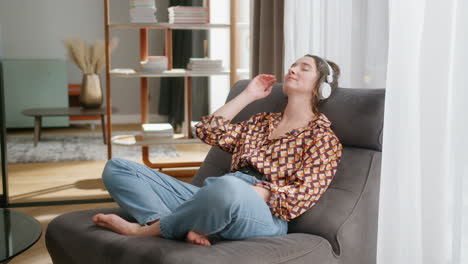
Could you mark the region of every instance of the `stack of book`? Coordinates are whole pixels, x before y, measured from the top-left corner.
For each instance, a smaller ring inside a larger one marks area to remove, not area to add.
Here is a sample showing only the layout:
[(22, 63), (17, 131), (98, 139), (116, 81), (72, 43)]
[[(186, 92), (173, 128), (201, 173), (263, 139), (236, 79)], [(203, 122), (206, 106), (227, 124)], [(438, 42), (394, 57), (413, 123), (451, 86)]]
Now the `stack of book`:
[(188, 24), (199, 24), (208, 23), (209, 19), (208, 18), (208, 9), (205, 7), (199, 7), (179, 6), (173, 6), (168, 8), (169, 16), (169, 23)]
[(129, 0), (130, 2), (130, 22), (133, 23), (156, 23), (157, 21), (155, 14), (156, 10), (155, 0)]
[(190, 60), (187, 66), (187, 69), (191, 71), (210, 72), (216, 72), (223, 71), (222, 60), (218, 59), (202, 58), (190, 58)]
[(140, 63), (140, 67), (141, 71), (152, 72), (157, 72), (164, 71), (168, 69), (168, 60), (166, 56), (148, 56), (146, 61), (141, 61)]
[(142, 124), (143, 135), (144, 137), (153, 138), (162, 138), (160, 139), (167, 138), (173, 138), (174, 134), (174, 130), (171, 124), (167, 123), (145, 123), (147, 124)]

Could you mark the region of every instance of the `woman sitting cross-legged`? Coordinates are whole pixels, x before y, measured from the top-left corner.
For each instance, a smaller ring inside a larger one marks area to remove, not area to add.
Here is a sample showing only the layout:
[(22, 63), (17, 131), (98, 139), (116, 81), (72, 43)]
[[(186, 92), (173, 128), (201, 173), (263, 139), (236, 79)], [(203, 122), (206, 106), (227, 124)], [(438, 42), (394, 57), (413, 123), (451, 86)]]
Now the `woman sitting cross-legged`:
[(306, 55), (293, 63), (286, 74), (283, 89), (288, 98), (284, 111), (280, 113), (259, 113), (242, 122), (231, 124), (230, 120), (249, 104), (270, 95), (275, 78), (270, 75), (257, 75), (239, 95), (212, 114), (204, 117), (196, 126), (197, 136), (203, 141), (233, 154), (230, 172), (222, 176), (207, 178), (201, 188), (178, 180), (141, 164), (121, 159), (112, 159), (107, 162), (103, 174), (103, 181), (110, 194), (121, 207), (139, 222), (131, 223), (113, 214), (97, 214), (91, 219), (97, 225), (127, 236), (157, 236), (169, 239), (184, 239), (188, 242), (206, 246), (212, 245), (207, 236), (213, 235), (233, 240), (264, 236), (279, 236), (287, 234), (288, 222), (312, 208), (331, 183), (340, 160), (342, 147), (330, 126), (330, 121), (318, 111), (318, 106), (337, 86), (337, 79), (340, 73), (338, 66), (317, 56)]

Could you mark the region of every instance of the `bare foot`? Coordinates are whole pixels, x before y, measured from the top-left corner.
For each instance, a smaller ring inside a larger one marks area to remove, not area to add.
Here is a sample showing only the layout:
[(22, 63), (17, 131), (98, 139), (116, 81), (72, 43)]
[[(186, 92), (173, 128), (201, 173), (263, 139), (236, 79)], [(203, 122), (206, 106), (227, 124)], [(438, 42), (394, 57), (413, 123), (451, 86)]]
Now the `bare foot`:
[(161, 236), (159, 226), (159, 222), (149, 226), (142, 226), (137, 223), (133, 223), (129, 222), (114, 214), (98, 214), (92, 217), (92, 221), (98, 226), (108, 229), (120, 234), (130, 236)]
[(191, 232), (188, 232), (186, 238), (186, 242), (187, 242), (204, 246), (211, 246), (211, 244), (208, 239), (207, 236), (202, 235), (193, 231), (189, 231)]

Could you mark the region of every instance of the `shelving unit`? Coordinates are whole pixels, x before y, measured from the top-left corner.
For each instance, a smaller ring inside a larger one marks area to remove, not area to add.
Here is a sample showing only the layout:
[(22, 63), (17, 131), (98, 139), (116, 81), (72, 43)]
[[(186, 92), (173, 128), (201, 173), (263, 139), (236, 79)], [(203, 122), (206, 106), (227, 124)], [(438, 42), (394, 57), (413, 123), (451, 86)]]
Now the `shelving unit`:
[(141, 28), (164, 29), (177, 29), (200, 30), (214, 28), (230, 28), (230, 24), (182, 24), (160, 23), (142, 23), (122, 24), (113, 23), (108, 26), (111, 28)]
[[(104, 0), (105, 23), (106, 61), (106, 94), (107, 102), (106, 106), (107, 114), (107, 133), (112, 139), (112, 116), (111, 77), (130, 78), (140, 78), (141, 102), (141, 123), (149, 123), (149, 110), (148, 99), (149, 95), (148, 86), (148, 78), (159, 78), (184, 77), (184, 112), (183, 135), (172, 139), (153, 139), (141, 136), (137, 136), (126, 140), (135, 142), (132, 145), (142, 146), (142, 152), (143, 162), (148, 166), (153, 168), (186, 167), (200, 166), (201, 162), (195, 162), (173, 163), (168, 164), (154, 163), (149, 160), (149, 146), (153, 145), (170, 144), (183, 144), (201, 142), (197, 139), (194, 139), (192, 135), (191, 126), (192, 115), (191, 111), (192, 105), (192, 77), (206, 77), (214, 75), (230, 75), (230, 84), (234, 83), (236, 74), (235, 71), (208, 72), (190, 71), (183, 69), (173, 69), (172, 48), (172, 34), (173, 30), (207, 30), (215, 28), (225, 28), (231, 30), (231, 44), (230, 51), (231, 68), (234, 70), (236, 53), (233, 44), (235, 36), (232, 32), (234, 28), (232, 23), (236, 19), (231, 17), (231, 24), (181, 24), (159, 23), (110, 23), (109, 8), (109, 0)], [(152, 29), (165, 31), (165, 55), (168, 59), (168, 70), (161, 72), (149, 72), (119, 73), (111, 70), (110, 49), (109, 45), (110, 41), (110, 29), (126, 28), (138, 29), (140, 34), (140, 60), (145, 61), (148, 55), (148, 30)], [(108, 159), (112, 158), (112, 146), (114, 144), (108, 144)], [(205, 6), (210, 14), (210, 4), (209, 0), (205, 0)], [(231, 8), (235, 0), (231, 0)], [(120, 145), (129, 145), (128, 142)]]
[(124, 77), (129, 78), (134, 77), (138, 78), (143, 77), (202, 77), (214, 75), (225, 75), (230, 74), (230, 71), (210, 72), (203, 72), (197, 71), (195, 72), (182, 69), (173, 70), (175, 69), (161, 72), (146, 72), (124, 73), (120, 73), (112, 72), (110, 73), (112, 77)]

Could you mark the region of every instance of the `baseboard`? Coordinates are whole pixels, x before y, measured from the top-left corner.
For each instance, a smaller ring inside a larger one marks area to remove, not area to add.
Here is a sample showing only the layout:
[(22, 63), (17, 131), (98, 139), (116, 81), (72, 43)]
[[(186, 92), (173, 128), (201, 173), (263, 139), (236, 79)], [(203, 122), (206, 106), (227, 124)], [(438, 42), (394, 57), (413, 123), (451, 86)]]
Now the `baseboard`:
[[(112, 117), (112, 123), (115, 124), (133, 124), (140, 123), (141, 121), (141, 115), (139, 114), (130, 114), (126, 115), (118, 114), (113, 114)], [(165, 116), (160, 115), (156, 114), (150, 114), (149, 117), (149, 121), (152, 123), (167, 122), (167, 117)], [(73, 120), (75, 121), (70, 121), (70, 124), (93, 124), (100, 125), (102, 121), (98, 120)]]

